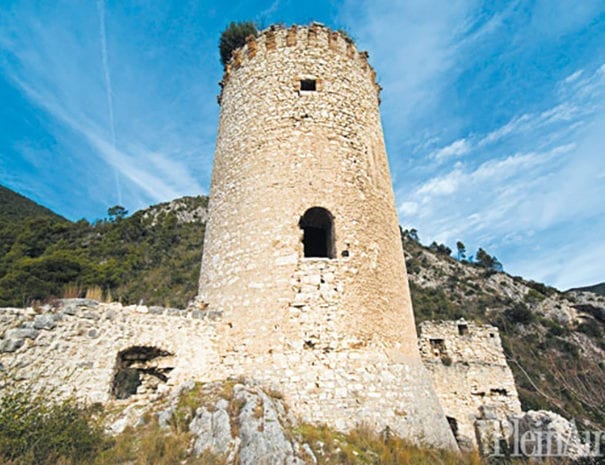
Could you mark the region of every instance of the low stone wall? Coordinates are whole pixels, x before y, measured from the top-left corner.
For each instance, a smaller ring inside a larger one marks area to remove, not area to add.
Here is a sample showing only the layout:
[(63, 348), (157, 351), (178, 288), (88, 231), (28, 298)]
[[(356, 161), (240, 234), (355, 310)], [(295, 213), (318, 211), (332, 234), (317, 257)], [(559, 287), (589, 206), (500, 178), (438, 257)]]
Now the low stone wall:
[[(302, 421), (318, 424), (324, 423), (344, 432), (362, 424), (378, 431), (388, 430), (403, 437), (442, 447), (457, 447), (449, 429), (424, 367), (417, 358), (409, 359), (376, 347), (340, 345), (322, 335), (320, 326), (307, 322), (303, 326), (318, 336), (305, 345), (301, 340), (288, 345), (287, 340), (280, 351), (248, 352), (234, 341), (226, 341), (222, 327), (228, 325), (219, 313), (199, 310), (191, 311), (140, 306), (123, 306), (117, 303), (104, 304), (84, 299), (57, 301), (57, 306), (40, 309), (0, 309), (0, 364), (2, 389), (23, 383), (60, 397), (71, 396), (90, 402), (126, 402), (156, 399), (189, 380), (205, 382), (243, 377), (257, 381), (267, 388), (281, 393), (295, 415)], [(292, 308), (304, 312), (296, 303)]]
[[(170, 371), (168, 383), (158, 383), (159, 392), (171, 385), (177, 385), (189, 379), (206, 379), (210, 376), (209, 369), (218, 364), (218, 355), (214, 349), (215, 333), (212, 322), (193, 317), (192, 313), (174, 309), (149, 308), (141, 306), (123, 306), (117, 303), (105, 304), (83, 299), (61, 300), (55, 308), (46, 307), (41, 315), (32, 309), (0, 309), (0, 333), (3, 337), (0, 347), (4, 350), (0, 355), (2, 367), (2, 385), (17, 383), (26, 383), (37, 389), (43, 389), (59, 396), (73, 396), (91, 402), (106, 402), (112, 399), (112, 389), (115, 373), (118, 366), (118, 354), (133, 347), (155, 347), (173, 355), (163, 362)], [(140, 393), (152, 396), (153, 392), (144, 392), (144, 385)]]

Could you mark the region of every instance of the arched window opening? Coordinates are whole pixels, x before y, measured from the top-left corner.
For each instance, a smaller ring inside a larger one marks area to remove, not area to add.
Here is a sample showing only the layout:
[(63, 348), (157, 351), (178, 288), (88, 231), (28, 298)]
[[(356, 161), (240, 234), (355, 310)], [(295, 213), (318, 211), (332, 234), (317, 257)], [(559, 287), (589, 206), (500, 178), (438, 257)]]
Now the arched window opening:
[(304, 257), (315, 257), (334, 258), (335, 254), (334, 245), (333, 216), (329, 211), (321, 207), (312, 207), (306, 211), (300, 220), (299, 225), (303, 232)]

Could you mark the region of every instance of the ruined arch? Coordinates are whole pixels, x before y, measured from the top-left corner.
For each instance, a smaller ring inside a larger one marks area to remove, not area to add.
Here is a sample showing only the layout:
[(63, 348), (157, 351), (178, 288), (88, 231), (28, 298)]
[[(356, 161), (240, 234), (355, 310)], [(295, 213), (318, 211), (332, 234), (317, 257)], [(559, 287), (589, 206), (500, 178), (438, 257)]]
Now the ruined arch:
[(304, 257), (315, 257), (334, 258), (336, 254), (334, 240), (334, 217), (328, 210), (322, 207), (312, 207), (307, 210), (300, 219), (299, 226), (303, 231), (303, 237)]
[(126, 399), (138, 393), (155, 391), (160, 384), (168, 382), (168, 373), (174, 369), (174, 358), (172, 353), (154, 346), (132, 346), (117, 353), (113, 380), (112, 383), (112, 395), (117, 399)]

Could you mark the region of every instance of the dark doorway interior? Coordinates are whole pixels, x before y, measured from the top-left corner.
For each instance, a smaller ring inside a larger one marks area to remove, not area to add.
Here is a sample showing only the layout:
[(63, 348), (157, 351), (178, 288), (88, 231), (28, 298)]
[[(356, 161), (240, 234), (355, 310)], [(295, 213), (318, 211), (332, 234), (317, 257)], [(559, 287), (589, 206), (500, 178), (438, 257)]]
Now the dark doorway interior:
[(315, 257), (334, 258), (335, 254), (334, 247), (333, 218), (329, 211), (321, 207), (313, 207), (306, 211), (300, 220), (299, 225), (303, 231), (304, 257)]

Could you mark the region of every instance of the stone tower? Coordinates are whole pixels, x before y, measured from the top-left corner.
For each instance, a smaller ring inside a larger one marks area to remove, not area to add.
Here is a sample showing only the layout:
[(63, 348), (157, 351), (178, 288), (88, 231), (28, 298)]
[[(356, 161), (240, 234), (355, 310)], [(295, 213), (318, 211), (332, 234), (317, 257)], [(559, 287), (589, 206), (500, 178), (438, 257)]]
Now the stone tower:
[(388, 427), (400, 435), (438, 445), (453, 446), (454, 440), (420, 359), (398, 223), (379, 114), (379, 88), (365, 52), (359, 52), (348, 37), (315, 23), (308, 27), (270, 27), (234, 53), (221, 84), (220, 115), (198, 300), (204, 307), (222, 314), (217, 337), (224, 372), (249, 375), (282, 391), (295, 412), (308, 421), (324, 422), (340, 429), (349, 429), (362, 422), (380, 430)]

